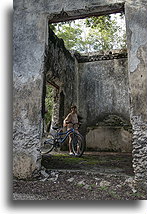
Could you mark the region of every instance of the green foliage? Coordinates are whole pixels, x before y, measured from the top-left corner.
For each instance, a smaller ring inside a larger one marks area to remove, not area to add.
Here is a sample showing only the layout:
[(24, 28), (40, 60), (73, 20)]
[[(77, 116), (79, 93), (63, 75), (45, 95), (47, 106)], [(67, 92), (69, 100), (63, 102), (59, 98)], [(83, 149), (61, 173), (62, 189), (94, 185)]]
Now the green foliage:
[(102, 191), (108, 191), (109, 188), (106, 186), (99, 186), (98, 189)]
[(54, 100), (53, 93), (53, 88), (51, 86), (47, 85), (46, 87), (46, 91), (45, 106), (46, 110), (45, 119), (45, 123), (48, 124), (50, 123), (52, 115), (53, 107)]
[(98, 28), (101, 33), (103, 30), (110, 30), (110, 29), (112, 26), (111, 16), (109, 15), (105, 16), (95, 17), (87, 18), (86, 21), (86, 26), (89, 27), (94, 28)]
[(119, 38), (116, 34), (118, 28), (115, 20), (111, 20), (110, 15), (106, 16), (96, 17), (94, 17), (87, 19), (86, 20), (86, 25), (89, 27), (91, 27), (91, 31), (89, 33), (88, 38), (91, 42), (92, 40), (92, 46), (94, 50), (104, 50), (113, 49), (115, 42), (116, 41), (120, 42), (119, 39)]
[(57, 35), (58, 37), (63, 39), (65, 43), (66, 48), (70, 50), (75, 50), (79, 47), (77, 46), (80, 45), (81, 40), (82, 42), (82, 38), (81, 36), (82, 30), (80, 29), (80, 25), (75, 25), (73, 28), (70, 24), (66, 24), (64, 25), (63, 25), (57, 33)]
[[(70, 50), (75, 50), (81, 52), (91, 52), (100, 50), (104, 50), (117, 49), (126, 48), (126, 39), (125, 30), (123, 30), (122, 26), (118, 22), (116, 16), (107, 15), (108, 16), (93, 17), (84, 19), (77, 22), (73, 21), (61, 23), (53, 25), (51, 25), (51, 27), (54, 31), (58, 37), (63, 39), (65, 44), (66, 48)], [(119, 14), (120, 20), (121, 20), (125, 19), (123, 14)]]

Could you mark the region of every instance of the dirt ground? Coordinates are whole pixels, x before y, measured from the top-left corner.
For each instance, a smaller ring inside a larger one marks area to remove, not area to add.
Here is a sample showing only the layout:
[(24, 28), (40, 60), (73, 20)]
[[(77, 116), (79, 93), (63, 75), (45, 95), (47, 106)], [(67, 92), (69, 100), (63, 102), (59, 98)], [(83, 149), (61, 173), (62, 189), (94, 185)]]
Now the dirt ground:
[(95, 172), (106, 173), (112, 173), (128, 175), (134, 175), (132, 165), (132, 155), (129, 153), (124, 153), (104, 152), (85, 152), (82, 157), (78, 158), (74, 156), (69, 156), (67, 152), (63, 152), (62, 151), (58, 152), (53, 152), (42, 157), (42, 164), (45, 168), (50, 169), (62, 169), (73, 170), (71, 169), (78, 170), (83, 170)]
[(53, 152), (48, 155), (44, 155), (42, 158), (42, 167), (41, 174), (36, 177), (35, 179), (27, 181), (14, 179), (13, 193), (13, 200), (142, 200), (147, 199), (145, 191), (141, 190), (137, 190), (134, 185), (133, 180), (132, 158), (131, 154), (122, 153), (86, 152), (82, 157), (78, 158), (73, 156), (69, 156), (67, 152)]

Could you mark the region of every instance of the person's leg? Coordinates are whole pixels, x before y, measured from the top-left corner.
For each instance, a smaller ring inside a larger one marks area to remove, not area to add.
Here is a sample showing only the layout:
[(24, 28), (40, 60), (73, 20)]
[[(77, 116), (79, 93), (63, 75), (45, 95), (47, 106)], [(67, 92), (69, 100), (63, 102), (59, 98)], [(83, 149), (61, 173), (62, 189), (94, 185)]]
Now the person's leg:
[(69, 140), (68, 144), (69, 148), (69, 153), (73, 152), (72, 151), (71, 144), (71, 136), (69, 136)]
[(71, 140), (72, 142), (72, 135), (69, 135), (69, 154), (72, 155), (73, 154), (72, 149)]
[[(78, 141), (77, 144), (77, 154), (80, 153), (80, 149)], [(78, 135), (79, 133), (78, 129), (77, 128), (76, 130), (75, 130)], [(78, 139), (77, 138), (77, 140), (78, 140)]]

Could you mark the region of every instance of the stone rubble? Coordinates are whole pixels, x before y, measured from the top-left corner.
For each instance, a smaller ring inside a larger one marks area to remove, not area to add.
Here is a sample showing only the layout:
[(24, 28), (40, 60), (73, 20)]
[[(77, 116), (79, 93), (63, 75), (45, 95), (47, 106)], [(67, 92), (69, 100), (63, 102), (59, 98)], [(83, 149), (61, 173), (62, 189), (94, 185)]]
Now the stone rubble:
[(90, 185), (87, 184), (82, 187), (87, 190), (90, 189)]
[(66, 181), (70, 182), (73, 182), (74, 180), (73, 176), (72, 178), (70, 178)]
[[(112, 175), (111, 177), (106, 174), (99, 174), (95, 175), (92, 173), (80, 173), (76, 171), (72, 172), (64, 171), (65, 172), (50, 171), (49, 178), (45, 178), (46, 180), (25, 181), (19, 180), (14, 180), (14, 189), (13, 200), (58, 200), (62, 199), (67, 200), (80, 200), (84, 199), (101, 200), (121, 200), (119, 199), (128, 200), (132, 199), (135, 200), (138, 198), (145, 199), (146, 197), (144, 192), (136, 192), (132, 190), (133, 177), (129, 176), (116, 176)], [(98, 183), (95, 178), (99, 178)], [(51, 178), (51, 174), (53, 175)]]
[(41, 175), (42, 175), (46, 178), (50, 177), (48, 176), (50, 175), (43, 170), (41, 170)]
[(124, 183), (124, 185), (128, 185), (131, 189), (133, 193), (136, 193), (137, 191), (135, 188), (134, 183), (135, 185), (134, 180), (134, 178), (130, 178), (132, 177), (128, 178), (127, 178)]
[(99, 185), (101, 186), (99, 187), (107, 187), (111, 185), (111, 183), (107, 181), (103, 180), (104, 181), (101, 181)]
[(85, 185), (85, 181), (83, 180), (79, 182), (78, 181), (77, 185)]

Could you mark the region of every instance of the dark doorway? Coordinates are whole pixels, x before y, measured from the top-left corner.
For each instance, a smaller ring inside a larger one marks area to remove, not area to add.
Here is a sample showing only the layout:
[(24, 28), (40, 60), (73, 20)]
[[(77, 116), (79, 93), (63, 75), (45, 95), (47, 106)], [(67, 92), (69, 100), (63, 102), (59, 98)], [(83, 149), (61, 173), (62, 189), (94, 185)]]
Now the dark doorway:
[(59, 122), (60, 126), (62, 126), (64, 118), (65, 114), (64, 116), (64, 99), (65, 95), (64, 95), (63, 91), (61, 91), (60, 96), (60, 100), (59, 113)]

